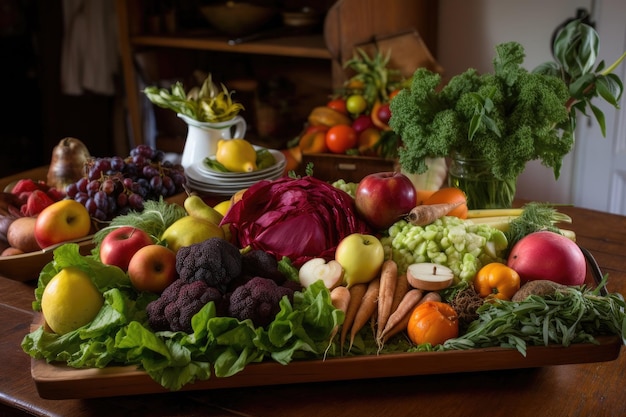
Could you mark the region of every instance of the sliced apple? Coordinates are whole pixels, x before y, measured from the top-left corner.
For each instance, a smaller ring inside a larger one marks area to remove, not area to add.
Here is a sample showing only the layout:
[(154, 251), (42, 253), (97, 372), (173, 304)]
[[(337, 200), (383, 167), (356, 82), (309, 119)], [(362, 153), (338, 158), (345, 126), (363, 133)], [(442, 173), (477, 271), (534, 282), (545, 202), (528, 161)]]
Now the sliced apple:
[(454, 277), (452, 270), (445, 266), (433, 263), (417, 263), (409, 265), (407, 269), (407, 280), (412, 287), (427, 291), (437, 291), (447, 288), (452, 284)]
[(304, 288), (308, 287), (318, 280), (322, 280), (328, 289), (333, 289), (342, 283), (344, 272), (343, 268), (340, 263), (334, 260), (327, 262), (322, 258), (313, 258), (303, 264), (299, 271), (299, 281)]

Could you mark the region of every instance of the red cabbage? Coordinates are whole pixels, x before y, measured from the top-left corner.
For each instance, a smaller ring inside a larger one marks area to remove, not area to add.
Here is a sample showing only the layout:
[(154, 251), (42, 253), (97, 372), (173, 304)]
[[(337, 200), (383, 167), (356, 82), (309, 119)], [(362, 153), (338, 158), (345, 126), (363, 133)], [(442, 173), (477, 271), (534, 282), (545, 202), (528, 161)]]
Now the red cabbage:
[(371, 233), (369, 226), (357, 215), (353, 198), (345, 192), (325, 182), (310, 176), (299, 178), (284, 177), (273, 181), (263, 180), (250, 187), (243, 195), (242, 199), (231, 207), (222, 221), (222, 224), (229, 224), (233, 237), (240, 246), (263, 250), (273, 255), (279, 260), (284, 256), (289, 258), (296, 267), (314, 257), (322, 257), (328, 260), (333, 259), (335, 250), (339, 242), (346, 236), (353, 233)]

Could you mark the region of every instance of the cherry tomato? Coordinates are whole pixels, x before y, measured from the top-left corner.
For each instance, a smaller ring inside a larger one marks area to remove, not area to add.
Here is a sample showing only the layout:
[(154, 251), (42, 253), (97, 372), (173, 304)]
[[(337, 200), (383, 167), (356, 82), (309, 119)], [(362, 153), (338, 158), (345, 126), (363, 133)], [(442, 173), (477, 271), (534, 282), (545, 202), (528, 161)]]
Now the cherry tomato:
[(350, 125), (337, 125), (332, 127), (327, 131), (325, 139), (327, 148), (334, 153), (343, 154), (348, 150), (356, 147), (358, 140), (357, 132)]
[(348, 115), (347, 104), (345, 99), (343, 98), (337, 98), (332, 100), (327, 103), (327, 107), (328, 107), (343, 114)]
[(362, 95), (358, 94), (353, 94), (348, 97), (346, 101), (346, 105), (347, 111), (351, 114), (356, 115), (360, 114), (366, 110), (367, 106), (367, 101)]

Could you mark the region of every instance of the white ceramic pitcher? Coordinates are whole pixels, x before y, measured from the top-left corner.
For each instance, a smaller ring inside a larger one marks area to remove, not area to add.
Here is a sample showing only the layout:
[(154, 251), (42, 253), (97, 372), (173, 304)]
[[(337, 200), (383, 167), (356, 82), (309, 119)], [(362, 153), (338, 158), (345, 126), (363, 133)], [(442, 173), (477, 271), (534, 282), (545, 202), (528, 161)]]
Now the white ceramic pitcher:
[(206, 158), (215, 155), (217, 150), (217, 144), (221, 139), (244, 138), (247, 128), (246, 120), (242, 116), (238, 115), (226, 121), (214, 123), (208, 122), (200, 122), (183, 114), (178, 113), (178, 117), (185, 121), (188, 127), (188, 131), (183, 151), (181, 162), (182, 168), (187, 168), (193, 164)]

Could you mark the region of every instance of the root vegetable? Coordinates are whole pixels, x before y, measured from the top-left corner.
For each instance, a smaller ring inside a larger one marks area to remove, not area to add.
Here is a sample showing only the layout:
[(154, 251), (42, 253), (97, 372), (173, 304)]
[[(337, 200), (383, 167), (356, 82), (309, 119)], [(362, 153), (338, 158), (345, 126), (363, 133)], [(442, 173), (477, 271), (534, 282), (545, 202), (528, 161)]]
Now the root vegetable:
[(530, 281), (520, 287), (520, 289), (515, 293), (511, 299), (511, 301), (518, 302), (524, 300), (531, 295), (535, 295), (543, 297), (545, 296), (552, 295), (558, 291), (568, 287), (567, 286), (553, 281), (547, 280), (533, 280), (535, 281)]
[(67, 185), (75, 182), (83, 176), (85, 172), (85, 167), (91, 156), (85, 144), (77, 138), (67, 137), (62, 139), (53, 149), (51, 161), (47, 174), (47, 185), (54, 187), (60, 190), (65, 190)]
[(438, 292), (429, 292), (425, 294), (420, 289), (413, 289), (408, 292), (398, 308), (390, 317), (385, 328), (381, 334), (381, 336), (377, 341), (380, 350), (391, 337), (405, 330), (408, 324), (412, 311), (421, 304), (428, 301), (441, 301), (442, 299)]
[[(348, 308), (350, 304), (351, 295), (349, 290), (343, 286), (338, 286), (331, 290), (330, 295), (331, 301), (334, 307), (344, 312), (344, 322), (345, 320), (345, 314), (347, 314)], [(338, 324), (332, 331), (329, 337), (329, 343), (326, 349), (324, 355), (324, 359), (332, 345), (333, 340), (337, 334), (340, 326)]]
[(423, 204), (415, 207), (410, 211), (407, 217), (409, 222), (413, 225), (418, 226), (425, 226), (446, 215), (463, 203), (461, 202), (454, 203)]
[(368, 283), (366, 292), (363, 296), (350, 330), (350, 342), (348, 351), (350, 351), (357, 333), (361, 330), (370, 319), (377, 309), (377, 305), (380, 285), (380, 277), (377, 277)]
[(398, 268), (396, 262), (390, 259), (384, 262), (381, 271), (378, 304), (378, 308), (376, 332), (377, 336), (378, 337), (382, 331), (392, 311), (394, 296), (398, 281)]
[(454, 278), (454, 274), (451, 269), (445, 266), (428, 262), (411, 264), (407, 269), (407, 280), (412, 287), (421, 289), (427, 291), (438, 291), (449, 287), (452, 283)]
[(351, 327), (362, 300), (367, 290), (368, 286), (369, 285), (361, 283), (362, 284), (355, 284), (349, 288), (350, 296), (349, 304), (346, 313), (340, 336), (340, 344), (341, 350), (343, 353), (343, 349), (347, 335)]

